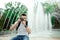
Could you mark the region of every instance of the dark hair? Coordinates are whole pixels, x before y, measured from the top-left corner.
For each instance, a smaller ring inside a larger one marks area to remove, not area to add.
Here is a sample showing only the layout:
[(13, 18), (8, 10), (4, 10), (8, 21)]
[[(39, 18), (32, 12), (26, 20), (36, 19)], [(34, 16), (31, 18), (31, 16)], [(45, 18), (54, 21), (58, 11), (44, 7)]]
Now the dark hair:
[(26, 16), (26, 14), (21, 14), (21, 16)]

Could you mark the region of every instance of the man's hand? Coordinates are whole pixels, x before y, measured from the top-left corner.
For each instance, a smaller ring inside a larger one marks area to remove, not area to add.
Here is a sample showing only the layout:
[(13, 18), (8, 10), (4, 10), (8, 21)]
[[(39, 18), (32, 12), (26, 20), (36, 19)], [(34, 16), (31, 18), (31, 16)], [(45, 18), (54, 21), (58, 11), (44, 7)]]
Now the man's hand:
[(26, 25), (26, 21), (22, 21), (23, 24)]
[(28, 27), (27, 26), (26, 30), (28, 33), (29, 35), (31, 33), (31, 29)]

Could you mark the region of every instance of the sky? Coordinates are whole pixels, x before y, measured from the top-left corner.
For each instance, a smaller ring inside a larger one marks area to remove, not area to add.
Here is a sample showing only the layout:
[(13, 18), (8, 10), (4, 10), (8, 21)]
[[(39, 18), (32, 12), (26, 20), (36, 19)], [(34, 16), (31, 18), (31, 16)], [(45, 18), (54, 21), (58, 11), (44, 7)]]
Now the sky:
[(31, 7), (32, 3), (33, 5), (33, 0), (0, 0), (0, 8), (4, 8), (5, 4), (12, 1), (13, 3), (16, 2), (20, 2), (27, 6), (27, 7)]

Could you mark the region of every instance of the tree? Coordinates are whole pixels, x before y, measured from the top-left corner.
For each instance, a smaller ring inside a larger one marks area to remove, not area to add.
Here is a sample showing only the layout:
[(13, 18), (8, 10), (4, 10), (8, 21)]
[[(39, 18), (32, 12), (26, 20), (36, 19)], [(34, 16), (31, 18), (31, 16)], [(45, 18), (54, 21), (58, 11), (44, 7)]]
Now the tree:
[(49, 28), (49, 13), (50, 15), (54, 12), (55, 12), (57, 5), (58, 4), (52, 4), (46, 3), (42, 3), (44, 10), (44, 11), (47, 15), (48, 25), (48, 30)]
[(16, 3), (8, 2), (5, 6), (4, 12), (3, 13), (2, 18), (0, 22), (3, 21), (2, 24), (2, 26), (1, 25), (0, 27), (3, 27), (0, 29), (3, 30), (9, 30), (10, 26), (16, 21), (17, 21), (18, 17), (22, 14), (27, 13), (28, 9), (25, 5), (22, 4), (22, 6), (20, 2), (14, 2)]

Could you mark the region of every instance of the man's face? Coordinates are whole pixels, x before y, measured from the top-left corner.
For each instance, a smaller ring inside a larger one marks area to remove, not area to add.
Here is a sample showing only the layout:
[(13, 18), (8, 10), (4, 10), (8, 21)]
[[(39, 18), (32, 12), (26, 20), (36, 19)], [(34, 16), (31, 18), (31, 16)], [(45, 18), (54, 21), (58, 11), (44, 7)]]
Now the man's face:
[(25, 16), (21, 16), (22, 19), (26, 20), (28, 18)]

